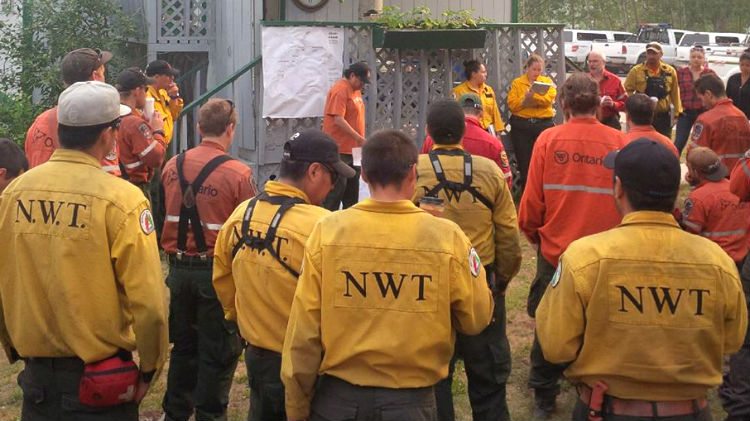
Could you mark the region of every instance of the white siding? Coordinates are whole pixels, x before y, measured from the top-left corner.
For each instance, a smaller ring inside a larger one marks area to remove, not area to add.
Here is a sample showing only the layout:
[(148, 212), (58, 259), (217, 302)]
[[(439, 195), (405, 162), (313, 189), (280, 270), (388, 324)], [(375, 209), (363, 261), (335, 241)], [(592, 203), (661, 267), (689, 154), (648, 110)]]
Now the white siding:
[[(444, 10), (451, 10), (474, 9), (474, 17), (482, 17), (497, 23), (507, 23), (511, 21), (511, 10), (512, 0), (383, 0), (384, 6), (398, 6), (403, 11), (411, 10), (415, 7), (424, 5), (430, 8), (434, 16), (439, 16)], [(342, 4), (339, 0), (331, 0), (321, 9), (315, 12), (306, 12), (297, 7), (292, 0), (284, 0), (286, 4), (286, 21), (338, 21), (349, 22), (359, 20), (357, 15), (360, 0), (344, 0)]]

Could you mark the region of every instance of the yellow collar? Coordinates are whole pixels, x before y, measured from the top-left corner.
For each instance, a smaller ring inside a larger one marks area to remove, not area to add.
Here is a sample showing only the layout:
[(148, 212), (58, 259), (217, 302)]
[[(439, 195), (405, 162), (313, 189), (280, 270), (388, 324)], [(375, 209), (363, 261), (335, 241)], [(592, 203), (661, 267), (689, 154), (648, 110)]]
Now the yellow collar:
[(267, 194), (274, 196), (284, 196), (298, 198), (302, 199), (309, 204), (310, 202), (309, 198), (306, 193), (299, 189), (295, 187), (288, 184), (277, 181), (267, 181), (265, 185), (264, 190)]
[(433, 149), (434, 150), (451, 150), (458, 149), (462, 150), (464, 149), (462, 145), (460, 144), (443, 145), (441, 144), (434, 144)]
[(414, 205), (414, 203), (409, 200), (402, 200), (394, 202), (388, 202), (378, 201), (372, 198), (368, 198), (354, 205), (353, 208), (360, 210), (369, 212), (401, 214), (422, 212), (421, 210)]
[(649, 224), (666, 225), (679, 228), (679, 225), (671, 213), (655, 211), (635, 211), (624, 216), (620, 225), (621, 226), (640, 224)]
[(50, 161), (66, 162), (89, 165), (95, 167), (100, 168), (101, 166), (100, 162), (93, 156), (87, 153), (77, 150), (59, 148), (53, 152)]

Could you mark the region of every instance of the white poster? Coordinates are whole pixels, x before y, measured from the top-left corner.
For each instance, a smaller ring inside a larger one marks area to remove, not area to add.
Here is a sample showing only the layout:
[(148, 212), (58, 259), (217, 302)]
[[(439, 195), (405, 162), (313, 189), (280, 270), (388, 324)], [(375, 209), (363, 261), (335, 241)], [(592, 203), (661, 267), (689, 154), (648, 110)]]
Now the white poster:
[(263, 103), (263, 117), (278, 118), (322, 117), (328, 89), (342, 76), (343, 66), (344, 28), (314, 27), (264, 27), (262, 31)]

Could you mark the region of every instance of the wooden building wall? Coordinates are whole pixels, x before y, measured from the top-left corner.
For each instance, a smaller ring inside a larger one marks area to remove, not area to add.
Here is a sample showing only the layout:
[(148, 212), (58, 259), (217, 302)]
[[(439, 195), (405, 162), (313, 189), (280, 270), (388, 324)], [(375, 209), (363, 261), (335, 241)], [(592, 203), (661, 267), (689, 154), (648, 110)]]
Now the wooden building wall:
[[(398, 6), (403, 11), (411, 10), (419, 6), (428, 6), (433, 14), (437, 16), (445, 10), (453, 10), (474, 9), (474, 16), (488, 19), (495, 23), (508, 23), (512, 21), (511, 12), (512, 0), (383, 0), (383, 6)], [(321, 9), (312, 13), (304, 11), (295, 5), (292, 0), (281, 0), (286, 2), (285, 6), (286, 20), (293, 21), (341, 21), (345, 22), (358, 21), (359, 0), (345, 0), (341, 2), (337, 0), (331, 0)]]

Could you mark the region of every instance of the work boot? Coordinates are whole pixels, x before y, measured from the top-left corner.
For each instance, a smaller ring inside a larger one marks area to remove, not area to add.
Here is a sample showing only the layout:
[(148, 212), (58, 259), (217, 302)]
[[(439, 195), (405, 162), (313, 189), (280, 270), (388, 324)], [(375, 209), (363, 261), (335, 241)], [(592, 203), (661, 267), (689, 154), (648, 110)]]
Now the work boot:
[(538, 421), (549, 420), (551, 416), (555, 411), (556, 407), (556, 395), (537, 391), (535, 391), (534, 406), (532, 416), (532, 421)]

